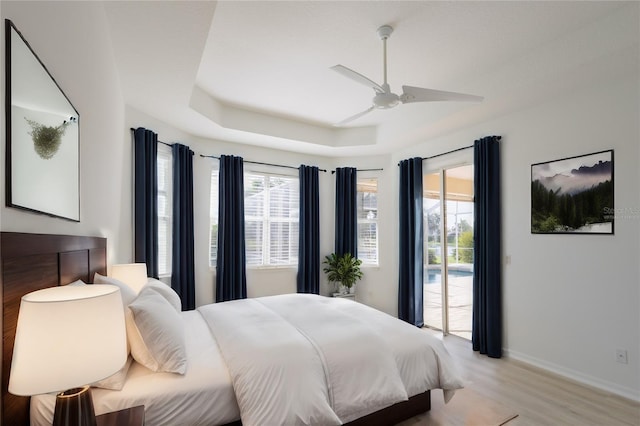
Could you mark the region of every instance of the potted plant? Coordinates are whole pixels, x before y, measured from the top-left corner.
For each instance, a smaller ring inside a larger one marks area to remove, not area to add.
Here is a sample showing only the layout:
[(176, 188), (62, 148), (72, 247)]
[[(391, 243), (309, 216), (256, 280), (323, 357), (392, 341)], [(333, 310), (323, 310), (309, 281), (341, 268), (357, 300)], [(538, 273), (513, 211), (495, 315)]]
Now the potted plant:
[(362, 261), (352, 256), (351, 253), (346, 253), (342, 256), (332, 253), (329, 255), (325, 256), (325, 260), (322, 262), (327, 266), (322, 269), (327, 274), (328, 282), (337, 283), (338, 288), (341, 283), (343, 290), (346, 289), (343, 293), (349, 292), (356, 282), (358, 280), (362, 278), (363, 274), (360, 269)]

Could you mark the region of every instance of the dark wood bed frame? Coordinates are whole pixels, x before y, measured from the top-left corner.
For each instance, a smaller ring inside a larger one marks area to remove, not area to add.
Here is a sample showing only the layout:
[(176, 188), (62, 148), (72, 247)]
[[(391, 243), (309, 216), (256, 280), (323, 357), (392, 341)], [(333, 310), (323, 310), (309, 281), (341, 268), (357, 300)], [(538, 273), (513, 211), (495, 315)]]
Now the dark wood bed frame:
[(106, 239), (98, 237), (72, 236), (2, 232), (0, 236), (0, 282), (2, 286), (2, 325), (3, 333), (2, 356), (2, 425), (29, 425), (29, 398), (16, 396), (8, 393), (8, 385), (16, 326), (21, 297), (30, 292), (49, 287), (68, 284), (78, 279), (90, 283), (96, 271), (106, 276)]
[[(0, 284), (2, 288), (2, 323), (3, 333), (2, 356), (2, 402), (1, 407), (2, 425), (20, 426), (29, 424), (29, 398), (16, 396), (8, 393), (8, 384), (17, 320), (21, 297), (30, 292), (49, 287), (68, 284), (78, 279), (91, 283), (95, 272), (106, 275), (106, 239), (98, 237), (72, 236), (3, 232), (0, 235)], [(349, 423), (350, 426), (378, 426), (395, 424), (429, 410), (430, 406), (430, 390), (402, 402)]]

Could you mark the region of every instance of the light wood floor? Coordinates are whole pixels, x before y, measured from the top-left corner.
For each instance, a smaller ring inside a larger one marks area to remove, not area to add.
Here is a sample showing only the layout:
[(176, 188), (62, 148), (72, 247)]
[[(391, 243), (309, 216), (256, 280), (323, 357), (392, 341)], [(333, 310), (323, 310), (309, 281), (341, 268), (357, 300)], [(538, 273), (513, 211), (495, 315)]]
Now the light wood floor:
[[(592, 426), (640, 425), (640, 403), (636, 402), (593, 388), (585, 386), (532, 366), (510, 359), (492, 359), (472, 351), (470, 342), (457, 336), (449, 335), (444, 338), (445, 345), (453, 357), (457, 360), (465, 381), (465, 386), (488, 399), (497, 402), (518, 414), (518, 417), (508, 422), (506, 426), (544, 425), (563, 426)], [(442, 336), (439, 332), (424, 329), (427, 332)], [(441, 395), (431, 396), (441, 398)]]

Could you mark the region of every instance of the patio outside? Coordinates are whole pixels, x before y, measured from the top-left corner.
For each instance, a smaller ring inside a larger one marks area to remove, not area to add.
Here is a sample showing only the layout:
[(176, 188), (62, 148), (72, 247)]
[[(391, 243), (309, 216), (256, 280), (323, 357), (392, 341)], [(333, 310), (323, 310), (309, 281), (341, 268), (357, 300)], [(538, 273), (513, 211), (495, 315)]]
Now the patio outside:
[[(425, 174), (423, 180), (423, 239), (425, 246), (423, 263), (424, 271), (424, 321), (426, 326), (460, 336), (471, 340), (472, 314), (472, 294), (474, 254), (473, 247), (474, 230), (473, 165), (467, 164), (436, 172)], [(447, 279), (447, 300), (443, 301), (442, 293), (445, 282), (442, 275), (443, 269)], [(443, 306), (447, 306), (448, 318), (443, 318)]]
[[(472, 295), (473, 277), (471, 264), (450, 264), (449, 269), (448, 285), (449, 323), (449, 333), (471, 340), (472, 315)], [(424, 319), (425, 325), (442, 330), (442, 289), (439, 265), (437, 271), (432, 268), (437, 265), (431, 265), (431, 268), (424, 268)]]

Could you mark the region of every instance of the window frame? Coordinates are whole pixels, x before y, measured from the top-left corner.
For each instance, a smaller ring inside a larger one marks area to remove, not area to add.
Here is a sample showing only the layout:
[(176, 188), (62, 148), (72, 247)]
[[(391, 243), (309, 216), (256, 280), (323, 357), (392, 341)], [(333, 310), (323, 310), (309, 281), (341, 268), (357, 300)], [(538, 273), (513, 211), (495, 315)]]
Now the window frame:
[[(376, 224), (376, 245), (375, 250), (376, 254), (376, 258), (375, 262), (367, 261), (361, 258), (360, 248), (358, 251), (358, 257), (362, 262), (362, 267), (367, 267), (374, 268), (380, 266), (380, 205), (379, 200), (381, 179), (378, 173), (365, 173), (359, 172), (356, 177), (356, 183), (357, 187), (361, 185), (361, 180), (375, 180), (376, 190), (375, 192), (376, 196), (376, 215), (375, 219), (360, 218), (359, 215), (360, 211), (358, 209), (356, 225), (358, 249), (361, 245), (360, 232), (359, 232), (361, 224)], [(366, 191), (357, 191), (357, 196), (358, 196)]]
[[(295, 257), (291, 257), (295, 261), (284, 264), (271, 264), (271, 233), (270, 231), (272, 223), (298, 223), (298, 230), (295, 237), (296, 244), (298, 243), (299, 235), (299, 203), (298, 210), (289, 219), (280, 217), (274, 218), (270, 217), (271, 205), (271, 191), (270, 180), (273, 178), (282, 178), (294, 180), (296, 183), (297, 196), (299, 201), (299, 176), (295, 175), (279, 173), (272, 171), (267, 171), (253, 168), (244, 171), (245, 184), (248, 176), (253, 175), (265, 177), (264, 184), (265, 192), (261, 218), (262, 228), (262, 262), (258, 264), (247, 262), (246, 266), (250, 269), (293, 269), (298, 267), (298, 257), (296, 252)], [(247, 216), (245, 211), (245, 243), (246, 241), (246, 230)], [(256, 222), (260, 217), (256, 216), (251, 219)], [(296, 220), (291, 220), (293, 216)]]
[[(247, 261), (246, 267), (250, 269), (296, 269), (298, 266), (298, 257), (296, 252), (295, 257), (291, 257), (295, 261), (285, 264), (271, 264), (270, 237), (270, 227), (272, 223), (298, 223), (297, 232), (295, 236), (296, 244), (298, 244), (299, 232), (299, 203), (298, 209), (290, 220), (283, 218), (271, 218), (270, 213), (271, 195), (270, 178), (282, 178), (295, 180), (299, 200), (299, 176), (291, 174), (285, 174), (259, 169), (250, 168), (245, 170), (243, 174), (244, 183), (246, 184), (248, 176), (254, 175), (264, 177), (264, 184), (265, 192), (261, 216), (251, 216), (250, 220), (262, 224), (261, 243), (261, 247), (262, 259), (260, 264), (250, 263)], [(212, 206), (213, 188), (210, 189), (210, 211), (209, 215), (210, 219), (210, 224), (209, 265), (211, 270), (215, 270), (216, 264), (212, 263), (212, 247), (213, 249), (211, 228), (214, 224), (214, 218), (211, 210)], [(212, 185), (214, 173), (216, 173), (220, 170), (214, 165), (210, 173)], [(247, 236), (247, 216), (245, 207), (245, 245)], [(216, 211), (215, 220), (215, 224), (219, 223)], [(219, 196), (218, 190), (216, 190), (214, 195)]]

